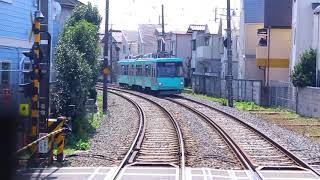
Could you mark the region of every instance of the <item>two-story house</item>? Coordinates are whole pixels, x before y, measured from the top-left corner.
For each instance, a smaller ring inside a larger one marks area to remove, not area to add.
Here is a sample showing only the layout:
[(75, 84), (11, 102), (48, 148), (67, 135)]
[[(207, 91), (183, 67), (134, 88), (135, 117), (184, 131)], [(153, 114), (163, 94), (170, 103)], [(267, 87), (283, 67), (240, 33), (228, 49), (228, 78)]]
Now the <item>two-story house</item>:
[(221, 72), (221, 55), (220, 55), (222, 40), (220, 31), (218, 26), (211, 31), (215, 32), (211, 34), (207, 25), (190, 25), (187, 31), (188, 33), (192, 34), (191, 46), (192, 54), (191, 65), (192, 73), (195, 74), (207, 75), (211, 75), (219, 77)]
[(257, 35), (256, 58), (256, 66), (264, 71), (264, 77), (265, 85), (267, 86), (274, 81), (282, 81), (289, 82), (289, 65), (291, 50), (291, 36), (292, 14), (292, 0), (284, 0), (280, 1), (276, 0), (265, 0), (264, 9), (264, 28), (258, 30)]

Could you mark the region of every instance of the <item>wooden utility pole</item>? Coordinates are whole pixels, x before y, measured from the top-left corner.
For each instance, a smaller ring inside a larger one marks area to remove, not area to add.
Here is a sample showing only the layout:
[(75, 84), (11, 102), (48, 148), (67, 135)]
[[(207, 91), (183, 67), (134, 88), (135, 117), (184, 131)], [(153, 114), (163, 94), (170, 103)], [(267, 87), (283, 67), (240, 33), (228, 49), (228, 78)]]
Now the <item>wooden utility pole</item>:
[(227, 82), (227, 88), (228, 94), (227, 92), (228, 98), (228, 105), (229, 107), (233, 107), (233, 94), (232, 83), (233, 79), (232, 70), (232, 49), (231, 42), (232, 44), (231, 33), (231, 15), (230, 0), (227, 0), (227, 48), (228, 66), (228, 70), (226, 78)]
[(103, 75), (103, 111), (106, 115), (107, 111), (107, 87), (109, 70), (108, 56), (108, 52), (109, 34), (108, 28), (109, 20), (109, 0), (106, 0), (106, 8), (105, 25), (104, 48), (104, 59), (103, 66), (104, 64)]

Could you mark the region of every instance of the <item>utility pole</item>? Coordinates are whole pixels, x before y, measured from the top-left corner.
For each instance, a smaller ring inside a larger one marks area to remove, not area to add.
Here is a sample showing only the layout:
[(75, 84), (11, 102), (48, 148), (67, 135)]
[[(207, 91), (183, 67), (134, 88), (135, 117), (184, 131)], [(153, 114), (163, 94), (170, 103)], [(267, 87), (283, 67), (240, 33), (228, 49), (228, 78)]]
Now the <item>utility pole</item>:
[(162, 35), (163, 39), (162, 48), (162, 53), (166, 52), (165, 51), (165, 36), (164, 21), (164, 6), (162, 3)]
[(233, 107), (233, 96), (232, 83), (233, 79), (232, 70), (232, 55), (231, 42), (232, 44), (231, 35), (231, 15), (230, 0), (227, 0), (227, 48), (228, 66), (228, 71), (226, 77), (227, 82), (228, 100), (228, 105), (229, 107)]
[(113, 40), (112, 31), (113, 33), (112, 27), (112, 23), (111, 26), (108, 36), (109, 34), (110, 40), (109, 38), (110, 43), (109, 41), (110, 45), (110, 67), (109, 65), (110, 69), (110, 77), (111, 75), (110, 80), (112, 84), (114, 81), (113, 77), (114, 79), (113, 64), (114, 66), (113, 61)]
[(103, 111), (106, 115), (107, 111), (107, 87), (109, 70), (108, 67), (108, 52), (109, 34), (108, 28), (109, 20), (109, 0), (106, 0), (106, 6), (105, 29), (105, 34), (104, 39), (105, 37), (104, 46), (104, 59), (103, 66), (104, 64), (103, 75)]

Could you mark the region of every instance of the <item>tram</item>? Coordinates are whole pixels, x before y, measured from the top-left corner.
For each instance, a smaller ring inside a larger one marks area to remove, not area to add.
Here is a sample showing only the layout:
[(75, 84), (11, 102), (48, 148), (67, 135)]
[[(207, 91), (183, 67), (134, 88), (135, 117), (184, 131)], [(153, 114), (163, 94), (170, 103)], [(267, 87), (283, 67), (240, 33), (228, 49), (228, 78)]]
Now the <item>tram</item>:
[(181, 93), (184, 87), (183, 67), (182, 64), (183, 62), (181, 58), (141, 58), (137, 59), (127, 59), (118, 61), (118, 68), (119, 72), (118, 79), (119, 86), (146, 91), (151, 91), (161, 95), (166, 95), (177, 94)]

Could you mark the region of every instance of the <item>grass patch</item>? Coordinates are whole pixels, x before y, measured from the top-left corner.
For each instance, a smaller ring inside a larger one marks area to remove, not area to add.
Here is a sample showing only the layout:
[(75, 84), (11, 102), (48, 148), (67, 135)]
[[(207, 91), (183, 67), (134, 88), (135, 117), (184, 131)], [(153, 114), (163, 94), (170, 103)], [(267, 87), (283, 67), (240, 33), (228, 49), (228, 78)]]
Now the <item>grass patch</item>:
[(94, 112), (93, 119), (91, 113), (86, 113), (79, 117), (74, 120), (73, 121), (73, 131), (71, 135), (66, 136), (65, 151), (64, 150), (65, 155), (68, 155), (73, 154), (78, 150), (87, 150), (91, 147), (89, 141), (93, 134), (95, 133), (101, 122), (104, 117), (102, 110), (102, 92), (98, 91), (97, 98), (97, 102), (98, 110), (95, 114)]
[[(241, 101), (234, 101), (234, 105), (236, 109), (246, 111), (257, 111), (276, 112), (284, 112), (288, 114), (289, 115), (293, 115), (296, 113), (293, 113), (287, 110), (279, 108), (268, 108), (257, 105), (253, 102)], [(220, 104), (221, 105), (226, 106), (227, 104), (227, 100), (226, 98), (222, 98), (214, 97), (206, 95), (193, 93), (192, 89), (184, 89), (183, 94), (187, 94), (190, 95), (203, 99), (216, 102)]]

